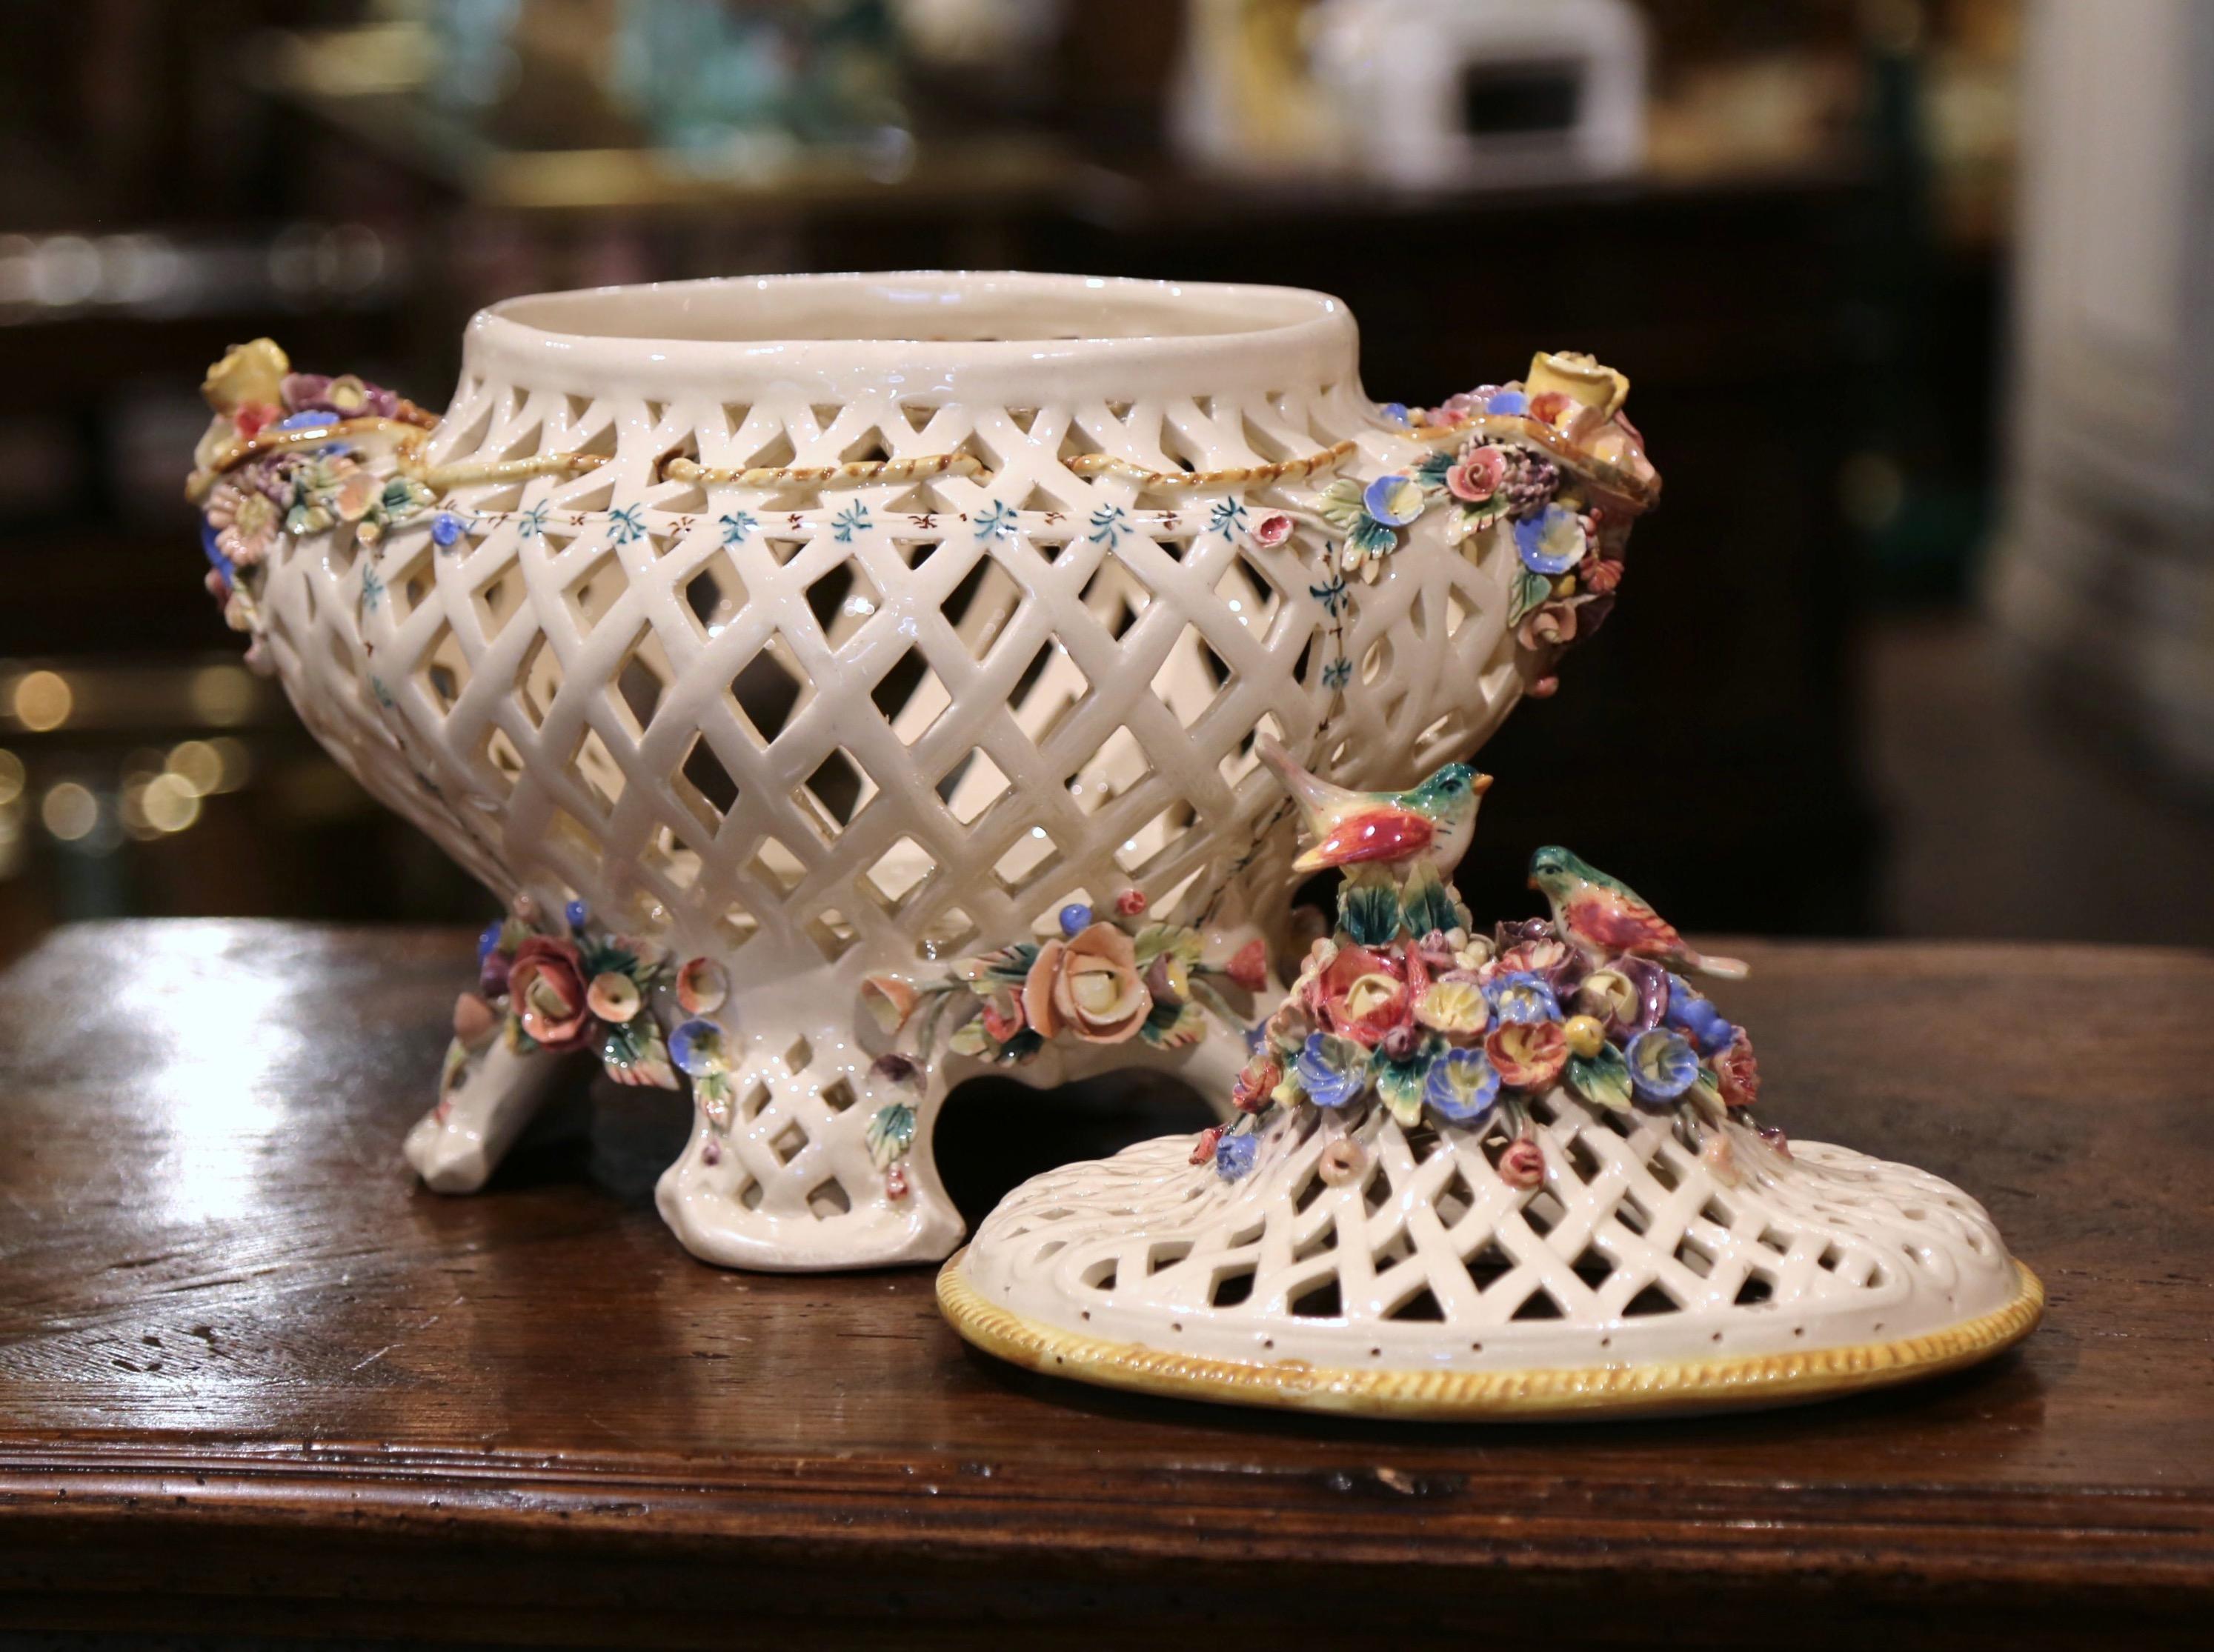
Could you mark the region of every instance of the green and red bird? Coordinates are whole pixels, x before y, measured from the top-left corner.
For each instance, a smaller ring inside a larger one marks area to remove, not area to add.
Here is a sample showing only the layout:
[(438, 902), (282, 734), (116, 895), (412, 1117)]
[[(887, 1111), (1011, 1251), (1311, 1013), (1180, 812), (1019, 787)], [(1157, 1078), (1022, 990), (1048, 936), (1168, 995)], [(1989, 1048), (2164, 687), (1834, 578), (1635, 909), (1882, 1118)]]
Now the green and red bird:
[(1294, 863), (1294, 869), (1307, 872), (1362, 863), (1399, 864), (1426, 859), (1448, 872), (1466, 851), (1471, 841), (1479, 803), (1493, 780), (1465, 763), (1449, 763), (1404, 792), (1362, 792), (1348, 789), (1320, 778), (1294, 761), (1277, 741), (1264, 736), (1255, 747), (1300, 808), (1312, 846)]
[(1649, 904), (1618, 880), (1589, 865), (1564, 847), (1547, 846), (1536, 850), (1531, 863), (1529, 884), (1549, 898), (1556, 931), (1595, 965), (1624, 954), (1685, 972), (1734, 979), (1746, 976), (1749, 966), (1735, 958), (1704, 956), (1688, 945), (1673, 925), (1660, 917)]

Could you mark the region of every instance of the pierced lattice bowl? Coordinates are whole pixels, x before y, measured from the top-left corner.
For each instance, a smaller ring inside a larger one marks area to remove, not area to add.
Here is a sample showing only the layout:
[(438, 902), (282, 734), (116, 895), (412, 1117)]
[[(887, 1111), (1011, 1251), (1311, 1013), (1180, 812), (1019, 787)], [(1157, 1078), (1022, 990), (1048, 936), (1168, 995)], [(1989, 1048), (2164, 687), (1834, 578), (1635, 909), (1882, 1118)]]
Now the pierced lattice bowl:
[[(864, 981), (918, 981), (960, 958), (1049, 936), (1066, 909), (1128, 910), (1135, 891), (1214, 958), (1283, 956), (1292, 825), (1253, 752), (1265, 733), (1351, 786), (1396, 785), (1479, 744), (1612, 598), (1550, 572), (1529, 527), (1446, 484), (1447, 463), (1480, 436), (1566, 501), (1544, 519), (1618, 575), (1622, 538), (1657, 485), (1618, 407), (1625, 381), (1581, 358), (1549, 358), (1556, 386), (1517, 385), (1423, 417), (1367, 398), (1344, 306), (1310, 291), (1037, 276), (917, 274), (724, 280), (518, 298), (474, 318), (459, 386), (442, 418), (354, 380), (306, 379), (264, 342), (233, 354), (209, 381), (218, 414), (195, 473), (217, 590), (320, 739), (372, 792), (431, 835), (520, 916), (487, 944), (485, 997), (464, 1000), (439, 1104), (408, 1138), (409, 1158), (434, 1188), (480, 1185), (585, 1028), (618, 1077), (691, 1086), (700, 1103), (687, 1149), (659, 1184), (662, 1211), (695, 1253), (732, 1266), (856, 1266), (944, 1257), (961, 1234), (928, 1150), (944, 1091), (989, 1055), (947, 1056), (908, 1094), (860, 1005)], [(1219, 1100), (1245, 1053), (1236, 1030), (1213, 1022), (1188, 1039), (1050, 1043), (1019, 1070), (1041, 1083), (1138, 1061), (1174, 1064)], [(547, 946), (599, 972), (590, 1010), (572, 1004)], [(505, 999), (522, 929), (540, 931), (539, 955)]]

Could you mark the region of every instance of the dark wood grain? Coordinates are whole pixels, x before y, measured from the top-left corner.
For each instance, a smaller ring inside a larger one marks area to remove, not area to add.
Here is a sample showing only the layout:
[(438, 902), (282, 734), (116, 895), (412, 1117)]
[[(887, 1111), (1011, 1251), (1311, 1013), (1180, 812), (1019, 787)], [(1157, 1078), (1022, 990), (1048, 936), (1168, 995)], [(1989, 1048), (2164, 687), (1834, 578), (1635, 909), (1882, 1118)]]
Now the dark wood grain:
[[(413, 1185), (397, 1143), (429, 1093), (468, 942), (457, 932), (178, 922), (63, 930), (0, 981), (0, 1624), (541, 1640), (930, 1645), (1018, 1633), (1039, 1644), (1123, 1643), (1145, 1630), (1633, 1644), (2187, 1643), (2214, 1587), (2214, 959), (2170, 952), (2006, 947), (1745, 945), (1756, 975), (1722, 996), (1757, 1032), (1776, 1122), (1925, 1165), (1982, 1197), (2052, 1293), (2047, 1324), (2013, 1356), (1929, 1386), (1798, 1411), (1705, 1420), (1489, 1429), (1364, 1424), (1152, 1401), (1032, 1378), (967, 1351), (933, 1312), (928, 1271), (840, 1277), (755, 1277), (710, 1270), (682, 1253), (651, 1210), (651, 1183), (683, 1131), (680, 1101), (597, 1087), (584, 1134), (524, 1149), (483, 1195), (450, 1200)], [(1046, 1157), (1190, 1118), (1190, 1102), (1098, 1088), (1067, 1100), (1002, 1088), (955, 1098), (941, 1147), (979, 1204)]]

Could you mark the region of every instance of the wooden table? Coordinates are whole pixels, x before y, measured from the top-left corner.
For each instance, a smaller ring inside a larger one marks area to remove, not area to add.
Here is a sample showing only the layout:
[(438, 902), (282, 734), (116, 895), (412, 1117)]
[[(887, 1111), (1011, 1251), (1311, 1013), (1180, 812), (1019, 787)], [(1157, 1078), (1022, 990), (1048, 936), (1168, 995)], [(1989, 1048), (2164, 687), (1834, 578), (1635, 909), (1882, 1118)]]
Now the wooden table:
[[(2182, 1643), (2214, 1614), (2214, 960), (2197, 954), (2066, 948), (1752, 945), (1756, 976), (1723, 997), (1758, 1033), (1775, 1121), (1927, 1165), (1981, 1196), (2052, 1293), (2048, 1323), (2013, 1356), (1925, 1387), (1793, 1411), (1703, 1420), (1486, 1429), (1361, 1424), (1151, 1401), (1031, 1377), (967, 1351), (934, 1314), (928, 1271), (836, 1277), (747, 1277), (692, 1261), (659, 1225), (649, 1192), (684, 1128), (674, 1099), (601, 1089), (588, 1139), (524, 1151), (480, 1197), (429, 1195), (403, 1169), (398, 1138), (428, 1097), (469, 941), (457, 932), (180, 922), (62, 930), (0, 981), (0, 1625), (702, 1644), (1133, 1643), (1137, 1634), (1327, 1635), (1331, 1644), (1571, 1644)], [(1098, 1149), (1144, 1122), (1124, 1091), (963, 1094), (949, 1109), (943, 1146), (982, 1203), (1046, 1153)]]

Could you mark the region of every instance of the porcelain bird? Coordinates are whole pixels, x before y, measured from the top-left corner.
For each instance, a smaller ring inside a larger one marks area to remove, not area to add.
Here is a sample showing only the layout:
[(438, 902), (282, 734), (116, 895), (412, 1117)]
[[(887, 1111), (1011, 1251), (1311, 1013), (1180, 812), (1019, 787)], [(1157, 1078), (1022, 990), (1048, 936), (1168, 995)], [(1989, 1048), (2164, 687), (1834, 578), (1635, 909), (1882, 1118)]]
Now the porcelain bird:
[(1299, 765), (1276, 741), (1263, 737), (1255, 747), (1300, 808), (1311, 847), (1292, 863), (1296, 871), (1309, 872), (1361, 863), (1402, 864), (1425, 858), (1448, 873), (1470, 847), (1481, 799), (1493, 778), (1459, 761), (1440, 767), (1410, 791), (1364, 793), (1335, 785)]
[(1595, 964), (1625, 954), (1688, 972), (1738, 979), (1748, 974), (1748, 966), (1734, 958), (1704, 956), (1688, 945), (1673, 925), (1659, 916), (1651, 905), (1618, 880), (1589, 865), (1564, 847), (1544, 846), (1532, 858), (1529, 882), (1550, 901), (1557, 931)]

